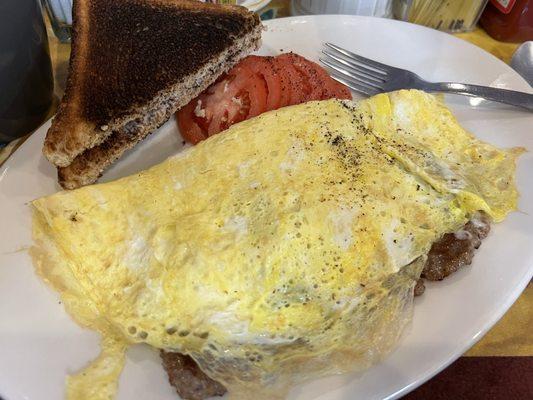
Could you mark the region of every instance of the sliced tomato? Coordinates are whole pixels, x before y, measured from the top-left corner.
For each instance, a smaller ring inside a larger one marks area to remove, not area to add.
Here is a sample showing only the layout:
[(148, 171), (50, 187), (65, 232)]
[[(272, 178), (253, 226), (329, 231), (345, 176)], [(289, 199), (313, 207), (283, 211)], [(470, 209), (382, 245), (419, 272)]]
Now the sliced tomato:
[(348, 88), (332, 79), (324, 69), (317, 64), (293, 53), (288, 53), (273, 57), (248, 56), (226, 74), (218, 78), (217, 81), (187, 105), (177, 112), (178, 122), (182, 136), (188, 141), (194, 144), (229, 127), (233, 124), (258, 115), (268, 110), (313, 100), (319, 100), (332, 98), (351, 99), (351, 94)]
[(337, 81), (330, 77), (329, 76), (329, 80), (325, 84), (326, 88), (325, 93), (323, 99), (331, 98), (344, 99), (352, 99), (352, 95), (349, 88), (343, 84)]
[(292, 65), (303, 77), (303, 79), (306, 84), (305, 88), (303, 89), (306, 94), (304, 101), (317, 100), (319, 99), (323, 91), (323, 82), (328, 77), (327, 73), (316, 64), (292, 52), (279, 55), (278, 58), (284, 60)]
[(210, 136), (228, 128), (231, 125), (244, 120), (250, 117), (256, 116), (266, 111), (267, 91), (265, 81), (250, 69), (244, 65), (240, 64), (228, 72), (227, 77), (218, 83), (214, 89), (213, 94), (206, 98), (206, 108), (212, 116), (207, 132)]
[(294, 65), (300, 72), (306, 76), (310, 86), (310, 91), (307, 97), (306, 101), (316, 100), (320, 100), (324, 99), (326, 82), (331, 79), (325, 70), (317, 64), (294, 53), (287, 53), (279, 56), (286, 59)]
[(249, 113), (250, 104), (247, 100), (246, 94), (243, 92), (231, 97), (227, 97), (214, 108), (213, 118), (208, 128), (208, 136), (211, 136), (220, 132), (228, 128), (233, 124), (240, 122), (246, 119)]
[(266, 81), (259, 76), (254, 74), (249, 81), (244, 83), (242, 90), (246, 92), (248, 96), (250, 102), (248, 118), (252, 118), (268, 110), (267, 109), (267, 94), (268, 96)]
[(264, 57), (251, 55), (245, 58), (240, 64), (247, 67), (259, 76), (263, 78), (266, 84), (267, 92), (266, 110), (273, 110), (280, 107), (281, 97), (281, 79), (275, 66), (274, 57)]
[(212, 122), (216, 108), (211, 104), (217, 104), (223, 101), (223, 95), (225, 83), (229, 79), (227, 75), (223, 75), (214, 83), (210, 86), (202, 93), (177, 112), (178, 125), (184, 139), (190, 143), (195, 144), (208, 137), (208, 129)]
[(185, 140), (193, 144), (196, 144), (201, 141), (207, 138), (207, 129), (203, 129), (195, 118), (195, 110), (198, 100), (199, 99), (194, 99), (184, 107), (178, 111), (176, 115), (177, 117), (179, 129), (182, 136)]
[(295, 53), (286, 53), (277, 57), (283, 58), (290, 62), (305, 75), (311, 86), (311, 90), (306, 100), (306, 101), (317, 100), (322, 100), (331, 98), (348, 99), (352, 98), (350, 90), (345, 86), (331, 78), (327, 71), (319, 65)]
[(279, 66), (279, 72), (281, 75), (286, 77), (289, 83), (290, 92), (289, 103), (286, 105), (293, 105), (305, 102), (307, 97), (311, 90), (310, 83), (302, 72), (295, 68), (290, 58), (279, 56), (274, 58)]
[(283, 64), (277, 61), (277, 57), (273, 57), (271, 61), (271, 65), (275, 73), (278, 77), (280, 82), (279, 103), (277, 108), (284, 107), (290, 105), (291, 95), (291, 83), (288, 75), (282, 70)]

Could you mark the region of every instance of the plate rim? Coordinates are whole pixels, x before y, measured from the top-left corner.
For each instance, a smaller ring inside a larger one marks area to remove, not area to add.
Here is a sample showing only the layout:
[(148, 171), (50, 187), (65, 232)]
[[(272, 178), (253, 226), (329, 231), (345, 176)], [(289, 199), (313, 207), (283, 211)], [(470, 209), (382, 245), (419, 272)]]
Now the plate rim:
[(426, 370), (425, 373), (419, 375), (415, 381), (407, 385), (386, 397), (382, 400), (392, 400), (397, 399), (413, 391), (431, 379), (444, 370), (461, 357), (487, 334), (494, 326), (508, 311), (524, 291), (533, 277), (533, 264), (530, 265), (529, 276), (526, 273), (518, 286), (507, 299), (493, 315), (494, 315), (490, 322), (477, 332), (467, 343), (460, 347), (443, 363), (437, 367), (430, 370)]

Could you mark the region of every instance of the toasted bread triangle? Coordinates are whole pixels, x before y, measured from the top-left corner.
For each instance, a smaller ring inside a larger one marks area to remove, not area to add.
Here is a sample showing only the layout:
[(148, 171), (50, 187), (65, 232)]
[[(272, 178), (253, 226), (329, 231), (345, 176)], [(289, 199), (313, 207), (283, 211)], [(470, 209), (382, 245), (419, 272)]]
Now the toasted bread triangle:
[(191, 0), (83, 0), (74, 2), (72, 48), (69, 73), (65, 95), (45, 139), (43, 153), (58, 168), (62, 187), (72, 188), (94, 182), (106, 167), (167, 120), (178, 109), (190, 101), (244, 56), (259, 46), (262, 27), (258, 17), (244, 8), (237, 6), (207, 4)]

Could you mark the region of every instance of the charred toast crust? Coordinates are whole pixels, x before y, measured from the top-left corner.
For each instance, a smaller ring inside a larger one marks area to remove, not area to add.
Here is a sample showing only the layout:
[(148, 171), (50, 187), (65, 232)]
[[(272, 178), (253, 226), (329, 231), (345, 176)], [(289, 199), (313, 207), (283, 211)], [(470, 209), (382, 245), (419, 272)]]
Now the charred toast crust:
[(71, 50), (65, 92), (62, 98), (55, 116), (45, 138), (43, 152), (49, 161), (56, 165), (68, 165), (72, 154), (76, 153), (78, 147), (83, 146), (89, 147), (94, 140), (94, 125), (82, 120), (79, 115), (79, 110), (82, 97), (78, 92), (81, 86), (78, 81), (82, 80), (87, 67), (86, 56), (88, 41), (83, 39), (88, 37), (87, 31), (89, 22), (88, 8), (83, 6), (85, 1), (74, 0), (72, 13)]
[[(204, 9), (183, 10), (162, 5), (151, 9), (137, 1), (130, 2), (128, 7), (121, 6), (119, 2), (105, 1), (104, 4), (92, 5), (91, 14), (94, 20), (89, 31), (91, 38), (88, 51), (92, 67), (86, 75), (82, 90), (84, 97), (82, 103), (81, 116), (99, 126), (106, 124), (111, 116), (119, 118), (150, 100), (167, 87), (174, 84), (193, 71), (208, 63), (213, 54), (218, 54), (233, 43), (235, 36), (250, 32), (254, 28), (253, 20), (250, 15), (238, 12), (229, 14), (221, 12), (216, 7), (212, 13), (206, 13)], [(129, 22), (127, 27), (116, 23), (116, 19)], [(108, 41), (112, 37), (116, 43)], [(128, 46), (120, 46), (126, 42)]]
[(207, 63), (212, 58), (234, 43), (235, 38), (250, 33), (260, 24), (258, 16), (239, 6), (224, 6), (202, 3), (192, 0), (79, 0), (74, 2), (72, 47), (69, 74), (65, 95), (46, 138), (43, 152), (53, 164), (64, 167), (70, 164), (78, 154), (101, 143), (113, 132), (140, 116), (146, 103), (166, 89)]

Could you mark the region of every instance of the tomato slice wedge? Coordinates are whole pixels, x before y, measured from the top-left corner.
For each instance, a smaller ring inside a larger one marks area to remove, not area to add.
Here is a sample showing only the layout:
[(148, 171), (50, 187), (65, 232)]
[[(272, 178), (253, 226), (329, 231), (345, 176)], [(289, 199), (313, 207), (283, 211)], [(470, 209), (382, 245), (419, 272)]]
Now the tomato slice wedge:
[(289, 77), (283, 72), (281, 63), (274, 56), (272, 59), (271, 65), (275, 73), (278, 77), (280, 82), (279, 100), (277, 108), (275, 109), (286, 106), (290, 104), (291, 90), (291, 83)]
[(279, 59), (281, 59), (290, 64), (302, 75), (304, 80), (308, 86), (304, 89), (306, 94), (304, 101), (316, 100), (320, 99), (324, 88), (323, 84), (326, 78), (329, 78), (326, 72), (316, 64), (292, 52), (290, 53), (285, 53), (278, 56)]
[(206, 98), (206, 113), (212, 116), (207, 132), (209, 136), (218, 133), (223, 130), (236, 123), (260, 114), (266, 110), (267, 92), (265, 81), (245, 65), (239, 64), (227, 73), (227, 77), (215, 85), (213, 89), (213, 94)]
[(297, 54), (291, 52), (280, 55), (279, 57), (291, 62), (294, 67), (304, 74), (310, 85), (311, 90), (305, 101), (318, 100), (323, 100), (331, 98), (348, 99), (352, 98), (350, 90), (345, 86), (331, 78), (327, 71), (319, 65)]
[(240, 64), (247, 67), (257, 75), (263, 78), (266, 84), (267, 91), (266, 110), (273, 110), (279, 108), (281, 100), (281, 79), (277, 69), (275, 66), (274, 57), (264, 57), (251, 55), (244, 59)]
[(248, 96), (250, 104), (249, 109), (249, 113), (247, 118), (251, 118), (261, 114), (267, 110), (267, 97), (268, 93), (267, 89), (267, 85), (264, 79), (257, 75), (252, 73), (252, 74), (248, 82), (245, 82), (242, 89)]
[(330, 77), (325, 83), (325, 90), (322, 99), (336, 98), (339, 99), (352, 99), (352, 95), (350, 89), (346, 86)]
[(194, 99), (176, 113), (179, 129), (182, 136), (185, 140), (193, 144), (195, 144), (207, 138), (207, 120), (204, 118), (200, 118), (195, 115), (195, 110), (199, 103), (201, 106), (201, 100), (197, 98)]
[(289, 102), (284, 105), (293, 105), (305, 102), (307, 97), (311, 90), (310, 84), (305, 75), (294, 66), (291, 59), (280, 55), (275, 58), (276, 63), (279, 65), (279, 74), (285, 77), (288, 83)]

